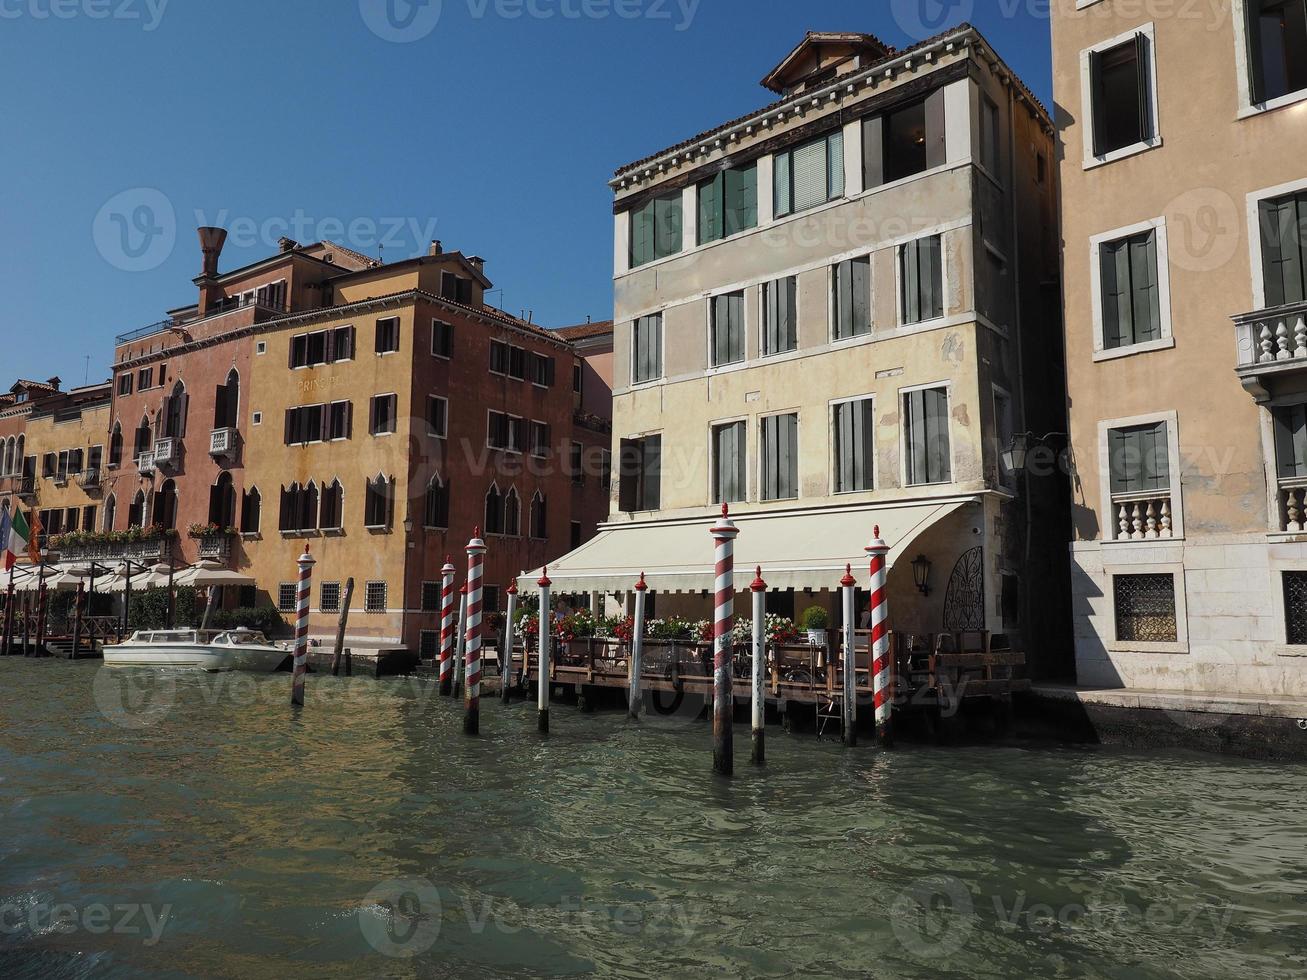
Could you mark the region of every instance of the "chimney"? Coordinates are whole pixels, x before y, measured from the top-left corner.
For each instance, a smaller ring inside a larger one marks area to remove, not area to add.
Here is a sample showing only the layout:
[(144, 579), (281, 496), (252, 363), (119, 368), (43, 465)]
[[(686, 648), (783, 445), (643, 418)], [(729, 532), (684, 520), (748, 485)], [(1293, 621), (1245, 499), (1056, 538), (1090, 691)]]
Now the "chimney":
[(227, 237), (227, 230), (215, 227), (201, 227), (197, 229), (203, 257), (202, 272), (194, 281), (199, 288), (198, 312), (201, 317), (205, 316), (215, 296), (219, 259)]
[(479, 272), (484, 272), (485, 260), (481, 257), (476, 255), (467, 257), (467, 261)]
[(61, 378), (57, 376), (53, 376), (46, 381), (47, 385), (57, 391), (60, 389), (61, 382)]
[(432, 240), (429, 247), (428, 255), (433, 257), (441, 255), (443, 251), (441, 240)]
[(289, 252), (299, 247), (299, 243), (287, 237), (283, 237), (278, 240), (279, 252), (284, 253)]

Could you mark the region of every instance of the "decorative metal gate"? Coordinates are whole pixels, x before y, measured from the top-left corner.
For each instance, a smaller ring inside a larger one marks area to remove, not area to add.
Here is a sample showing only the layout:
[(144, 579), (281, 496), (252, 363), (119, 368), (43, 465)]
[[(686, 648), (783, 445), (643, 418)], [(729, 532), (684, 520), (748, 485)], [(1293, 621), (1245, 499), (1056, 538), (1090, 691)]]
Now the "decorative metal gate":
[(953, 570), (947, 588), (945, 599), (943, 622), (945, 631), (949, 632), (983, 630), (985, 626), (984, 595), (983, 547), (976, 547), (966, 552), (960, 557)]

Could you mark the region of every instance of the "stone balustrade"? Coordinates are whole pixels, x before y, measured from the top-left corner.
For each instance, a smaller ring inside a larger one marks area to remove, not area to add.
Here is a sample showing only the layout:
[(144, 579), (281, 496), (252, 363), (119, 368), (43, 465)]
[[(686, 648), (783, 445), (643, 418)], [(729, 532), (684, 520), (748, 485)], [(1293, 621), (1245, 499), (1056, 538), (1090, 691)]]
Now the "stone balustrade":
[(1145, 494), (1120, 494), (1112, 496), (1112, 504), (1116, 519), (1112, 540), (1121, 541), (1137, 541), (1170, 538), (1174, 535), (1170, 492)]
[(1279, 491), (1279, 508), (1280, 530), (1291, 533), (1307, 532), (1307, 481), (1282, 482)]

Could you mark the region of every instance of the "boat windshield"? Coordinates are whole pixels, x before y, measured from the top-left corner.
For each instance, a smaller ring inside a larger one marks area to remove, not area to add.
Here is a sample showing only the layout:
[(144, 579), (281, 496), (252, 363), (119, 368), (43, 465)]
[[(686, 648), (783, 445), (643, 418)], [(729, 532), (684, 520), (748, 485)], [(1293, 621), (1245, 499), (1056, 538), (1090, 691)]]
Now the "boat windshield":
[(266, 646), (268, 642), (264, 634), (259, 631), (241, 629), (232, 631), (221, 636), (217, 642), (232, 645), (253, 645)]

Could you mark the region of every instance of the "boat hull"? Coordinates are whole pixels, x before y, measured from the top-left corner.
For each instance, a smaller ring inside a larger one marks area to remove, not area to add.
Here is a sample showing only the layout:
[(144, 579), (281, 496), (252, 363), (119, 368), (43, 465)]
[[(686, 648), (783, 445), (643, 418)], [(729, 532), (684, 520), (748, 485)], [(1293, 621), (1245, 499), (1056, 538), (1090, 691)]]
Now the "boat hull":
[(181, 646), (174, 647), (118, 645), (104, 647), (104, 662), (107, 667), (143, 667), (185, 669), (196, 669), (210, 672), (241, 671), (267, 673), (275, 671), (287, 656), (285, 651), (273, 648), (224, 648)]

